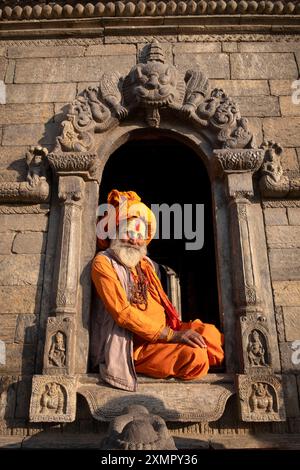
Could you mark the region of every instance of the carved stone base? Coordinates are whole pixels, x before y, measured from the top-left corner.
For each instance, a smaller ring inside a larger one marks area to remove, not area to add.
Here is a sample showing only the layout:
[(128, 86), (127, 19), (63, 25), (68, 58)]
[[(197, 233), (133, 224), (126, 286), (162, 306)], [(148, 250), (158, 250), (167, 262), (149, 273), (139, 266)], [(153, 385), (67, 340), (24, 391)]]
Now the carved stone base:
[(246, 375), (237, 375), (237, 380), (239, 395), (241, 415), (243, 421), (260, 422), (285, 421), (286, 419), (283, 397), (282, 383), (282, 379), (280, 375), (271, 375), (266, 373), (264, 374), (250, 376)]
[(157, 414), (167, 421), (188, 422), (206, 422), (218, 420), (223, 414), (227, 400), (234, 392), (234, 387), (232, 383), (206, 383), (199, 380), (187, 383), (176, 380), (167, 380), (161, 381), (153, 379), (140, 379), (138, 387), (138, 392), (128, 392), (113, 388), (104, 384), (83, 384), (78, 387), (78, 393), (84, 396), (88, 403), (93, 418), (100, 421), (109, 421), (122, 413), (124, 408), (131, 405), (142, 405), (147, 407), (150, 413)]
[(71, 422), (75, 420), (76, 410), (76, 384), (77, 380), (75, 377), (57, 376), (48, 376), (45, 375), (41, 376), (33, 376), (32, 391), (30, 406), (30, 422)]

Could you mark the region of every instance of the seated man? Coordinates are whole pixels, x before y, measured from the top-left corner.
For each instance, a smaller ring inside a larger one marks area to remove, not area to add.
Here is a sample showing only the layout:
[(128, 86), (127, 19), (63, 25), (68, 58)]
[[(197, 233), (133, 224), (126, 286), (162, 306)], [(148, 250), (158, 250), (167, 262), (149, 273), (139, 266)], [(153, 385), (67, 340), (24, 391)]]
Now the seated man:
[[(202, 323), (199, 319), (185, 323), (180, 321), (177, 312), (164, 292), (151, 260), (146, 255), (146, 247), (155, 234), (156, 224), (154, 213), (142, 203), (136, 193), (132, 192), (121, 193), (114, 189), (108, 196), (108, 203), (114, 210), (108, 212), (97, 227), (97, 238), (102, 248), (108, 247), (105, 251), (99, 252), (93, 260), (92, 269), (92, 279), (97, 292), (98, 302), (92, 317), (91, 355), (95, 365), (99, 366), (101, 378), (112, 385), (130, 391), (135, 391), (137, 385), (136, 372), (156, 378), (176, 377), (185, 380), (197, 379), (207, 374), (210, 365), (220, 365), (224, 357), (222, 346), (223, 336), (214, 325)], [(112, 226), (118, 227), (117, 231), (110, 233)], [(108, 232), (109, 238), (104, 239)]]

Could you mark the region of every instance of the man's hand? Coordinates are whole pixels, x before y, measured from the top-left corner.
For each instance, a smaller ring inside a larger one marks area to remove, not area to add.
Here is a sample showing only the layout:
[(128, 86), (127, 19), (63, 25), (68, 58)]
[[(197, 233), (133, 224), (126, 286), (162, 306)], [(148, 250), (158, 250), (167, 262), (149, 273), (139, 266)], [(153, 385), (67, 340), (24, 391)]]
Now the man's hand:
[(207, 348), (207, 346), (203, 336), (196, 331), (192, 329), (187, 329), (189, 330), (175, 331), (173, 336), (170, 342), (173, 343), (179, 343), (188, 345), (192, 347), (197, 348), (195, 347)]

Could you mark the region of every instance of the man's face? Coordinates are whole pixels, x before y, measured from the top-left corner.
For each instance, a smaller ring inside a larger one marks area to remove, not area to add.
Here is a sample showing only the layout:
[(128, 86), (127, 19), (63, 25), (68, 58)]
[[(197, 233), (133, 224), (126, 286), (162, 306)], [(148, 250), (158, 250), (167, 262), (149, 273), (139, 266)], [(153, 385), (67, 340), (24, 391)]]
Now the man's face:
[(133, 218), (126, 223), (120, 227), (120, 240), (125, 243), (132, 245), (136, 245), (141, 246), (145, 245), (146, 235), (146, 224), (142, 220), (137, 218)]

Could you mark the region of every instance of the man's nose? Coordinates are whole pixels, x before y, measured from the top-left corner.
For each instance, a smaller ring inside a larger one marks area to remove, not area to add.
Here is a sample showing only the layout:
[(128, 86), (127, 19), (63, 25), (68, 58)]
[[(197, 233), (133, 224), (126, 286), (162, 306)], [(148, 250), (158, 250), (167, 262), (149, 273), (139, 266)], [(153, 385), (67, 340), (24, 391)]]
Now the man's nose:
[(132, 233), (131, 235), (130, 233), (129, 239), (129, 243), (133, 244), (137, 244), (138, 240), (138, 238), (137, 234)]

